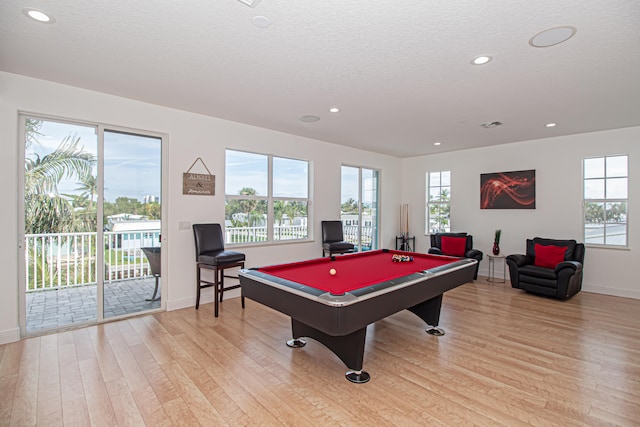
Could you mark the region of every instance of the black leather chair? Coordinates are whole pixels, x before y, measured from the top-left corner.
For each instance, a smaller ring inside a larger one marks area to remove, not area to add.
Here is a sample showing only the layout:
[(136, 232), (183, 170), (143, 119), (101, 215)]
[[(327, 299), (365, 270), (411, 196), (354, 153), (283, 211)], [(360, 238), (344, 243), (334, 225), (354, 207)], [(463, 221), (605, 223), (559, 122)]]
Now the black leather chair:
[[(224, 275), (224, 270), (231, 268), (244, 268), (245, 255), (240, 252), (225, 250), (223, 233), (220, 224), (193, 224), (196, 253), (197, 277), (197, 289), (196, 304), (195, 309), (199, 308), (201, 289), (214, 286), (214, 311), (215, 317), (218, 317), (219, 308), (218, 303), (223, 301), (223, 291), (240, 288), (240, 284), (226, 287), (224, 285), (224, 277), (237, 278), (237, 276), (232, 276)], [(212, 270), (214, 273), (215, 278), (213, 282), (201, 279), (201, 269)], [(243, 310), (245, 306), (244, 296), (241, 293), (241, 301)]]
[(458, 232), (456, 233), (436, 233), (430, 235), (430, 242), (431, 246), (428, 251), (429, 254), (455, 256), (474, 259), (478, 261), (474, 275), (474, 280), (477, 279), (480, 261), (483, 259), (483, 253), (479, 250), (473, 248), (473, 236), (468, 234), (465, 232)]
[(581, 290), (585, 249), (585, 245), (574, 240), (565, 240), (549, 239), (537, 237), (526, 241), (526, 254), (514, 254), (506, 257), (506, 262), (509, 267), (511, 284), (513, 288), (521, 289), (533, 293), (550, 296), (561, 299), (569, 298)]
[(158, 291), (159, 287), (159, 279), (161, 276), (161, 247), (145, 247), (141, 249), (147, 258), (151, 272), (151, 273), (155, 278), (155, 287), (153, 295), (150, 299), (146, 299), (146, 301), (156, 301), (160, 299), (160, 296), (157, 296)]
[(323, 258), (327, 252), (331, 256), (335, 254), (341, 254), (354, 252), (355, 248), (354, 244), (344, 241), (343, 228), (342, 221), (338, 220), (333, 220), (331, 221), (322, 221), (322, 236)]

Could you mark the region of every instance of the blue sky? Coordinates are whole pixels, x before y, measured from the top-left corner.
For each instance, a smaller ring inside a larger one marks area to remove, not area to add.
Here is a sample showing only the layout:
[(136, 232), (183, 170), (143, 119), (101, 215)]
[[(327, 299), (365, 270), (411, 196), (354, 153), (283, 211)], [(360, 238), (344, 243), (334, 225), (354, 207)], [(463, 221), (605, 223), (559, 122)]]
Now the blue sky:
[[(117, 197), (123, 196), (137, 199), (141, 201), (148, 195), (160, 197), (161, 193), (161, 139), (155, 138), (109, 132), (105, 132), (104, 162), (105, 174), (105, 199), (110, 202), (114, 202)], [(34, 144), (30, 149), (42, 156), (55, 150), (63, 139), (70, 134), (80, 136), (80, 145), (84, 150), (97, 156), (97, 137), (94, 127), (84, 126), (48, 121), (44, 121), (40, 131), (43, 135), (39, 137), (40, 146)], [(65, 194), (76, 194), (81, 192), (76, 190), (79, 186), (75, 179), (63, 181), (59, 186), (59, 192)], [(97, 171), (97, 165), (94, 170), (95, 175)], [(29, 158), (29, 151), (25, 154)]]
[[(232, 150), (226, 150), (226, 170), (225, 193), (237, 195), (242, 188), (249, 187), (255, 189), (258, 196), (268, 196), (268, 155), (250, 153)], [(308, 198), (308, 185), (307, 180), (309, 163), (305, 161), (280, 157), (273, 157), (273, 164), (274, 175), (273, 192), (275, 197), (285, 197)]]
[[(146, 195), (161, 196), (161, 140), (156, 138), (124, 134), (105, 131), (104, 163), (105, 171), (105, 199), (110, 202), (121, 196), (143, 200)], [(225, 190), (227, 194), (237, 194), (242, 187), (251, 187), (256, 189), (259, 195), (267, 195), (267, 159), (266, 155), (227, 150), (227, 176)], [(68, 134), (80, 136), (80, 144), (84, 150), (97, 155), (97, 135), (94, 127), (48, 121), (44, 121), (40, 131), (43, 135), (39, 137), (40, 146), (35, 145), (30, 148), (41, 155), (54, 151)], [(308, 198), (308, 190), (305, 178), (308, 173), (308, 162), (280, 157), (274, 157), (274, 196)], [(344, 202), (349, 198), (358, 199), (358, 168), (343, 167), (341, 201)], [(373, 192), (371, 187), (373, 182), (371, 170), (363, 169), (364, 203), (371, 206)], [(59, 185), (59, 192), (66, 194), (80, 193), (76, 180), (66, 180)], [(96, 167), (93, 174), (98, 173)]]
[[(225, 193), (237, 195), (242, 188), (247, 187), (254, 188), (259, 196), (268, 196), (268, 155), (231, 150), (226, 150), (226, 172)], [(307, 186), (308, 162), (299, 160), (273, 156), (274, 182), (273, 187), (274, 197), (295, 197), (304, 198), (308, 197)], [(350, 198), (358, 200), (358, 178), (359, 168), (344, 166), (342, 170), (341, 183), (341, 204)], [(362, 182), (365, 189), (363, 202), (370, 207), (373, 203), (374, 191), (372, 191), (374, 182), (372, 170), (364, 169)]]

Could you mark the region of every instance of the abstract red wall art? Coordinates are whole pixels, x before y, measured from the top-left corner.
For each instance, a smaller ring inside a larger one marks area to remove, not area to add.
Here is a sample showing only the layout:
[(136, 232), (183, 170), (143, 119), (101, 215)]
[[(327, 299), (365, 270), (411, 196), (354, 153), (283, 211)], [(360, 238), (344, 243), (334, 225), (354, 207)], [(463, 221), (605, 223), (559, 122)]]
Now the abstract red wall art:
[(535, 209), (535, 170), (481, 174), (481, 209)]

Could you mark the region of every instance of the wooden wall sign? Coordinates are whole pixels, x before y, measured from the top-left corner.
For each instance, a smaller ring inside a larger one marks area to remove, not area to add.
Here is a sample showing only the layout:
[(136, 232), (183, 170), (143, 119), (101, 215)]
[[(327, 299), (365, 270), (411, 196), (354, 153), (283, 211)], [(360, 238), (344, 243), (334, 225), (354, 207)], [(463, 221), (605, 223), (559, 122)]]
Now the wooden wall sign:
[[(188, 172), (183, 173), (183, 194), (188, 195), (215, 195), (215, 176), (211, 174), (202, 159), (198, 157), (187, 171)], [(198, 161), (200, 161), (209, 174), (192, 173), (191, 170)]]

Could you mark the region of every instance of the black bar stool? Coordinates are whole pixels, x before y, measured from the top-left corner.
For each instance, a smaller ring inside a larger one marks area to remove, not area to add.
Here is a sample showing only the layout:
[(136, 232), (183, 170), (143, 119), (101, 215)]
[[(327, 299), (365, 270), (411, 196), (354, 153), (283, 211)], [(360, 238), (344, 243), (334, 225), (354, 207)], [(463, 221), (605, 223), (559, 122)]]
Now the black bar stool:
[[(226, 250), (224, 248), (224, 239), (222, 229), (220, 224), (193, 224), (196, 253), (197, 277), (197, 289), (196, 304), (195, 309), (199, 308), (201, 289), (214, 286), (214, 309), (215, 317), (218, 317), (219, 304), (223, 299), (223, 294), (225, 290), (229, 290), (240, 288), (240, 284), (226, 287), (224, 285), (224, 277), (237, 278), (237, 276), (229, 276), (224, 274), (224, 269), (235, 268), (244, 268), (245, 254), (239, 252)], [(215, 278), (213, 282), (201, 279), (201, 269), (210, 270), (214, 272)], [(241, 301), (243, 310), (245, 306), (244, 297), (241, 292)]]

